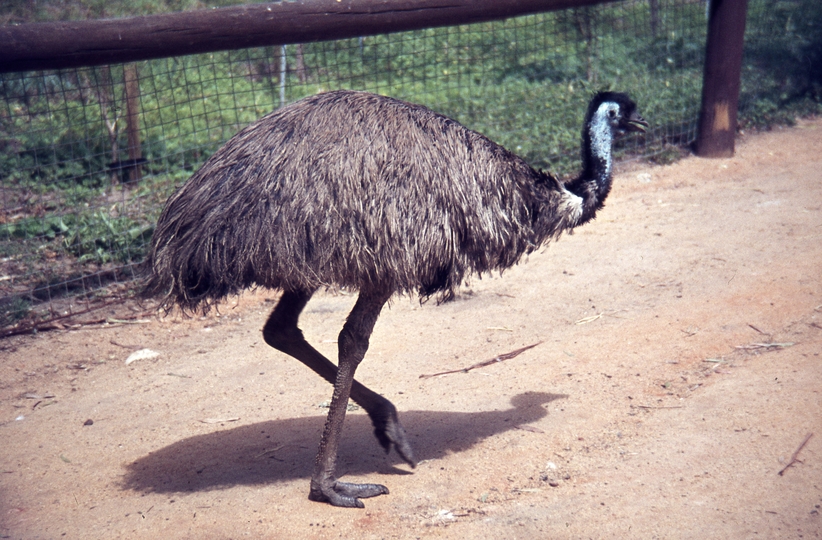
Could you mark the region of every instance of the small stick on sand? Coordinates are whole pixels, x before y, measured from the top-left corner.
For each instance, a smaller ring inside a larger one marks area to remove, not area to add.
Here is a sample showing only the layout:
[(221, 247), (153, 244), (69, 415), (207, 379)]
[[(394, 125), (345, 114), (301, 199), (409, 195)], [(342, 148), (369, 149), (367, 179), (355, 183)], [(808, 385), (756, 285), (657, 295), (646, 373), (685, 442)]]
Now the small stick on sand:
[(751, 324), (749, 323), (748, 322), (748, 326), (757, 332), (763, 335), (770, 335)]
[(778, 472), (778, 476), (783, 476), (783, 473), (796, 462), (800, 462), (797, 458), (797, 456), (813, 435), (813, 433), (808, 433), (803, 441), (792, 455), (790, 460), (786, 466)]
[(542, 341), (535, 343), (496, 357), (492, 359), (475, 364), (465, 368), (437, 373), (428, 375), (424, 374), (418, 378), (430, 378), (443, 375), (458, 373), (464, 373), (474, 369), (484, 367), (506, 360), (513, 358), (525, 351), (537, 346), (543, 342)]

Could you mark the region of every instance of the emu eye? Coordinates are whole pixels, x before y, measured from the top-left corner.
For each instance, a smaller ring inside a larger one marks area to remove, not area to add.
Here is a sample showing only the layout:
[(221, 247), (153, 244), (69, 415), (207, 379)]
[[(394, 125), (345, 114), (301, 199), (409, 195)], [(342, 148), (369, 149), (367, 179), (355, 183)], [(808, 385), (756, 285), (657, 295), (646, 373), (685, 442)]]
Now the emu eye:
[(617, 115), (617, 111), (614, 109), (610, 109), (609, 108), (608, 113), (609, 118), (614, 119)]

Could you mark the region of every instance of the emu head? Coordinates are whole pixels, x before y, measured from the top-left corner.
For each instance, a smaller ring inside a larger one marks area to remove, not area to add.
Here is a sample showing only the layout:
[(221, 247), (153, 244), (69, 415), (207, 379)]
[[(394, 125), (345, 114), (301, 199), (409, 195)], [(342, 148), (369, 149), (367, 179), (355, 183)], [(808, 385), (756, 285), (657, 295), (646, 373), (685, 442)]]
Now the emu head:
[(632, 131), (644, 132), (649, 125), (639, 114), (635, 103), (625, 94), (613, 92), (600, 92), (590, 101), (583, 130), (582, 151), (583, 172), (580, 178), (597, 184), (596, 190), (598, 199), (603, 200), (610, 188), (612, 161), (612, 145), (616, 137)]
[(620, 135), (630, 132), (645, 132), (649, 124), (639, 115), (636, 104), (625, 94), (612, 92), (601, 92), (594, 97), (590, 103), (586, 121), (588, 128), (598, 130), (608, 129), (612, 135)]

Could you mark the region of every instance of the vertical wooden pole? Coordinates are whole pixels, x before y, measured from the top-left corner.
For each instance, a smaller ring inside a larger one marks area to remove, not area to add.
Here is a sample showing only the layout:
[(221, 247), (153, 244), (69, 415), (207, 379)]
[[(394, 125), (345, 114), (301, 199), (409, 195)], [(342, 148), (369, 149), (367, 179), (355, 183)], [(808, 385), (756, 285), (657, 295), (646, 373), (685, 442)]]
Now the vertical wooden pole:
[(659, 0), (649, 0), (650, 14), (650, 24), (652, 37), (656, 39), (660, 22), (659, 13)]
[(280, 49), (280, 68), (279, 91), (280, 107), (284, 107), (285, 103), (286, 76), (287, 62), (287, 52), (286, 45), (282, 45)]
[(737, 124), (737, 112), (741, 73), (747, 5), (747, 0), (710, 0), (710, 6), (702, 98), (696, 151), (697, 155), (704, 157), (731, 157), (734, 152), (734, 141)]
[(304, 57), (303, 44), (296, 44), (296, 70), (299, 81), (303, 84), (307, 81), (307, 75)]
[(136, 182), (142, 179), (140, 162), (142, 157), (141, 152), (141, 147), (139, 121), (139, 84), (137, 74), (137, 69), (135, 64), (127, 64), (124, 68), (125, 98), (126, 104), (126, 115), (129, 162), (131, 166), (128, 169), (130, 182)]

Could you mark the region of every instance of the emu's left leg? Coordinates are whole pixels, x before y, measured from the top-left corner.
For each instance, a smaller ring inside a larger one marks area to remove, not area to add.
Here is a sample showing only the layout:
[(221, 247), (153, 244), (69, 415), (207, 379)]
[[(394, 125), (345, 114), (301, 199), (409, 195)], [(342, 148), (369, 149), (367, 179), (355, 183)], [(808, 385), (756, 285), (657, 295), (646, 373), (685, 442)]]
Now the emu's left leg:
[[(297, 359), (333, 385), (337, 379), (337, 367), (309, 344), (298, 327), (298, 318), (314, 291), (285, 290), (264, 327), (263, 334), (266, 343), (276, 349)], [(387, 453), (393, 445), (400, 456), (413, 467), (417, 464), (410, 444), (404, 429), (400, 423), (395, 406), (387, 399), (355, 380), (351, 389), (350, 398), (366, 410), (374, 426), (374, 434)]]
[(369, 338), (382, 308), (390, 296), (392, 291), (372, 291), (362, 290), (338, 338), (339, 359), (337, 375), (329, 412), (322, 436), (311, 482), (309, 498), (315, 501), (324, 501), (336, 506), (355, 507), (364, 507), (359, 498), (366, 498), (388, 493), (388, 488), (378, 484), (356, 484), (339, 482), (336, 477), (336, 465), (339, 442), (356, 368), (362, 360), (369, 346)]

